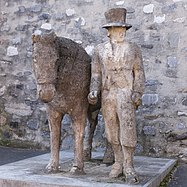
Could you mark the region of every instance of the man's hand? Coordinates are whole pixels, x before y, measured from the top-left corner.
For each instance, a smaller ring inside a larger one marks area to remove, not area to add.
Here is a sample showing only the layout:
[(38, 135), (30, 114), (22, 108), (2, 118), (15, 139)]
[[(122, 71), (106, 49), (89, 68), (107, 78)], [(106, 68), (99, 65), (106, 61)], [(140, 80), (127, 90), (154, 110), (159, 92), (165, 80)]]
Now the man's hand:
[(95, 105), (96, 104), (98, 100), (97, 91), (91, 91), (88, 95), (88, 102), (93, 105)]
[(132, 99), (133, 103), (136, 108), (137, 109), (140, 104), (141, 106), (141, 94), (136, 92), (132, 94)]

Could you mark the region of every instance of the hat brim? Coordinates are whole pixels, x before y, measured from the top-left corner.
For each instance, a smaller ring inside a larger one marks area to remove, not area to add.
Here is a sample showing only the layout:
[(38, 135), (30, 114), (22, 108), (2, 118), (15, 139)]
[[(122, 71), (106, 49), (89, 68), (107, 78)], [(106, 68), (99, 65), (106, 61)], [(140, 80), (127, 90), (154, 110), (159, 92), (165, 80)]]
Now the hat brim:
[(125, 27), (127, 30), (131, 28), (132, 26), (132, 25), (125, 23), (121, 24), (123, 23), (110, 23), (103, 25), (102, 28), (106, 28), (106, 29), (110, 27)]

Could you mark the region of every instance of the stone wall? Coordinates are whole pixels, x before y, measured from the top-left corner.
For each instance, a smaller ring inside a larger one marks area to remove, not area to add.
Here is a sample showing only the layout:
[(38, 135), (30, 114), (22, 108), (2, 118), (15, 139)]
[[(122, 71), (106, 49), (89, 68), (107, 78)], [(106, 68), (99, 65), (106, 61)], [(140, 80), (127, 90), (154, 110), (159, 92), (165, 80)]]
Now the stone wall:
[[(187, 0), (145, 0), (143, 1), (131, 0), (122, 1), (116, 0), (9, 0), (1, 0), (0, 3), (0, 139), (1, 144), (8, 145), (40, 147), (44, 148), (49, 146), (49, 130), (45, 107), (37, 98), (36, 93), (36, 85), (32, 70), (32, 46), (31, 37), (32, 33), (40, 33), (44, 30), (54, 30), (60, 36), (68, 37), (82, 45), (91, 56), (94, 47), (99, 43), (106, 40), (106, 31), (100, 27), (105, 23), (104, 13), (107, 9), (115, 7), (124, 7), (128, 9), (127, 21), (134, 26), (127, 33), (127, 38), (132, 41), (137, 43), (142, 49), (144, 64), (146, 75), (146, 89), (143, 98), (143, 105), (138, 108), (137, 115), (137, 126), (138, 136), (137, 153), (158, 156), (178, 156), (182, 158), (187, 158), (187, 128), (187, 53)], [(72, 122), (66, 117), (62, 131), (63, 147), (65, 150), (71, 148), (73, 144), (73, 135), (70, 127)], [(103, 145), (103, 121), (100, 119), (98, 128), (95, 134), (95, 140), (94, 145), (101, 148)]]

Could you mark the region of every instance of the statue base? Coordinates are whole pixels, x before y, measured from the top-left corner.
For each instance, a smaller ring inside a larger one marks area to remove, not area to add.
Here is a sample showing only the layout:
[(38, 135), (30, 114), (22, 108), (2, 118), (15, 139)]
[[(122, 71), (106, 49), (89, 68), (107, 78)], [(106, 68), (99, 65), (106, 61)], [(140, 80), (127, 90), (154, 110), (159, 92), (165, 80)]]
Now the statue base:
[(128, 185), (125, 181), (124, 177), (116, 179), (110, 179), (108, 176), (111, 169), (111, 165), (105, 164), (102, 161), (103, 153), (93, 153), (93, 158), (90, 162), (85, 162), (85, 170), (86, 174), (79, 176), (73, 176), (68, 173), (72, 165), (73, 156), (73, 152), (62, 151), (60, 155), (61, 155), (61, 168), (59, 172), (54, 174), (49, 174), (45, 173), (45, 167), (48, 163), (50, 156), (49, 154), (45, 154), (38, 156), (7, 164), (0, 166), (0, 186), (3, 187), (31, 187), (35, 186), (40, 187), (67, 187), (84, 186), (86, 187), (91, 186), (104, 187), (102, 186), (111, 187), (115, 186), (118, 187), (157, 187), (165, 177), (172, 169), (176, 163), (176, 160), (170, 159), (160, 158), (156, 158), (140, 156), (135, 156), (134, 161), (135, 168), (139, 177), (139, 183), (135, 185)]

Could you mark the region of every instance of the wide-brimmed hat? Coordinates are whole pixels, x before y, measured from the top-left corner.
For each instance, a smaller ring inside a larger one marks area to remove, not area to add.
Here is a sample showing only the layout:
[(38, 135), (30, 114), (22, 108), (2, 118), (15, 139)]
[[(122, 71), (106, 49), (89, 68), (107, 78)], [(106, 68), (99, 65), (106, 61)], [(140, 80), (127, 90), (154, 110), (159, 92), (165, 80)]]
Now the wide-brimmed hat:
[(126, 22), (126, 14), (127, 10), (124, 8), (112, 8), (114, 9), (109, 9), (106, 13), (105, 11), (105, 16), (107, 23), (101, 27), (108, 29), (106, 28), (113, 27), (126, 27), (127, 30), (131, 28), (133, 26), (127, 23)]

